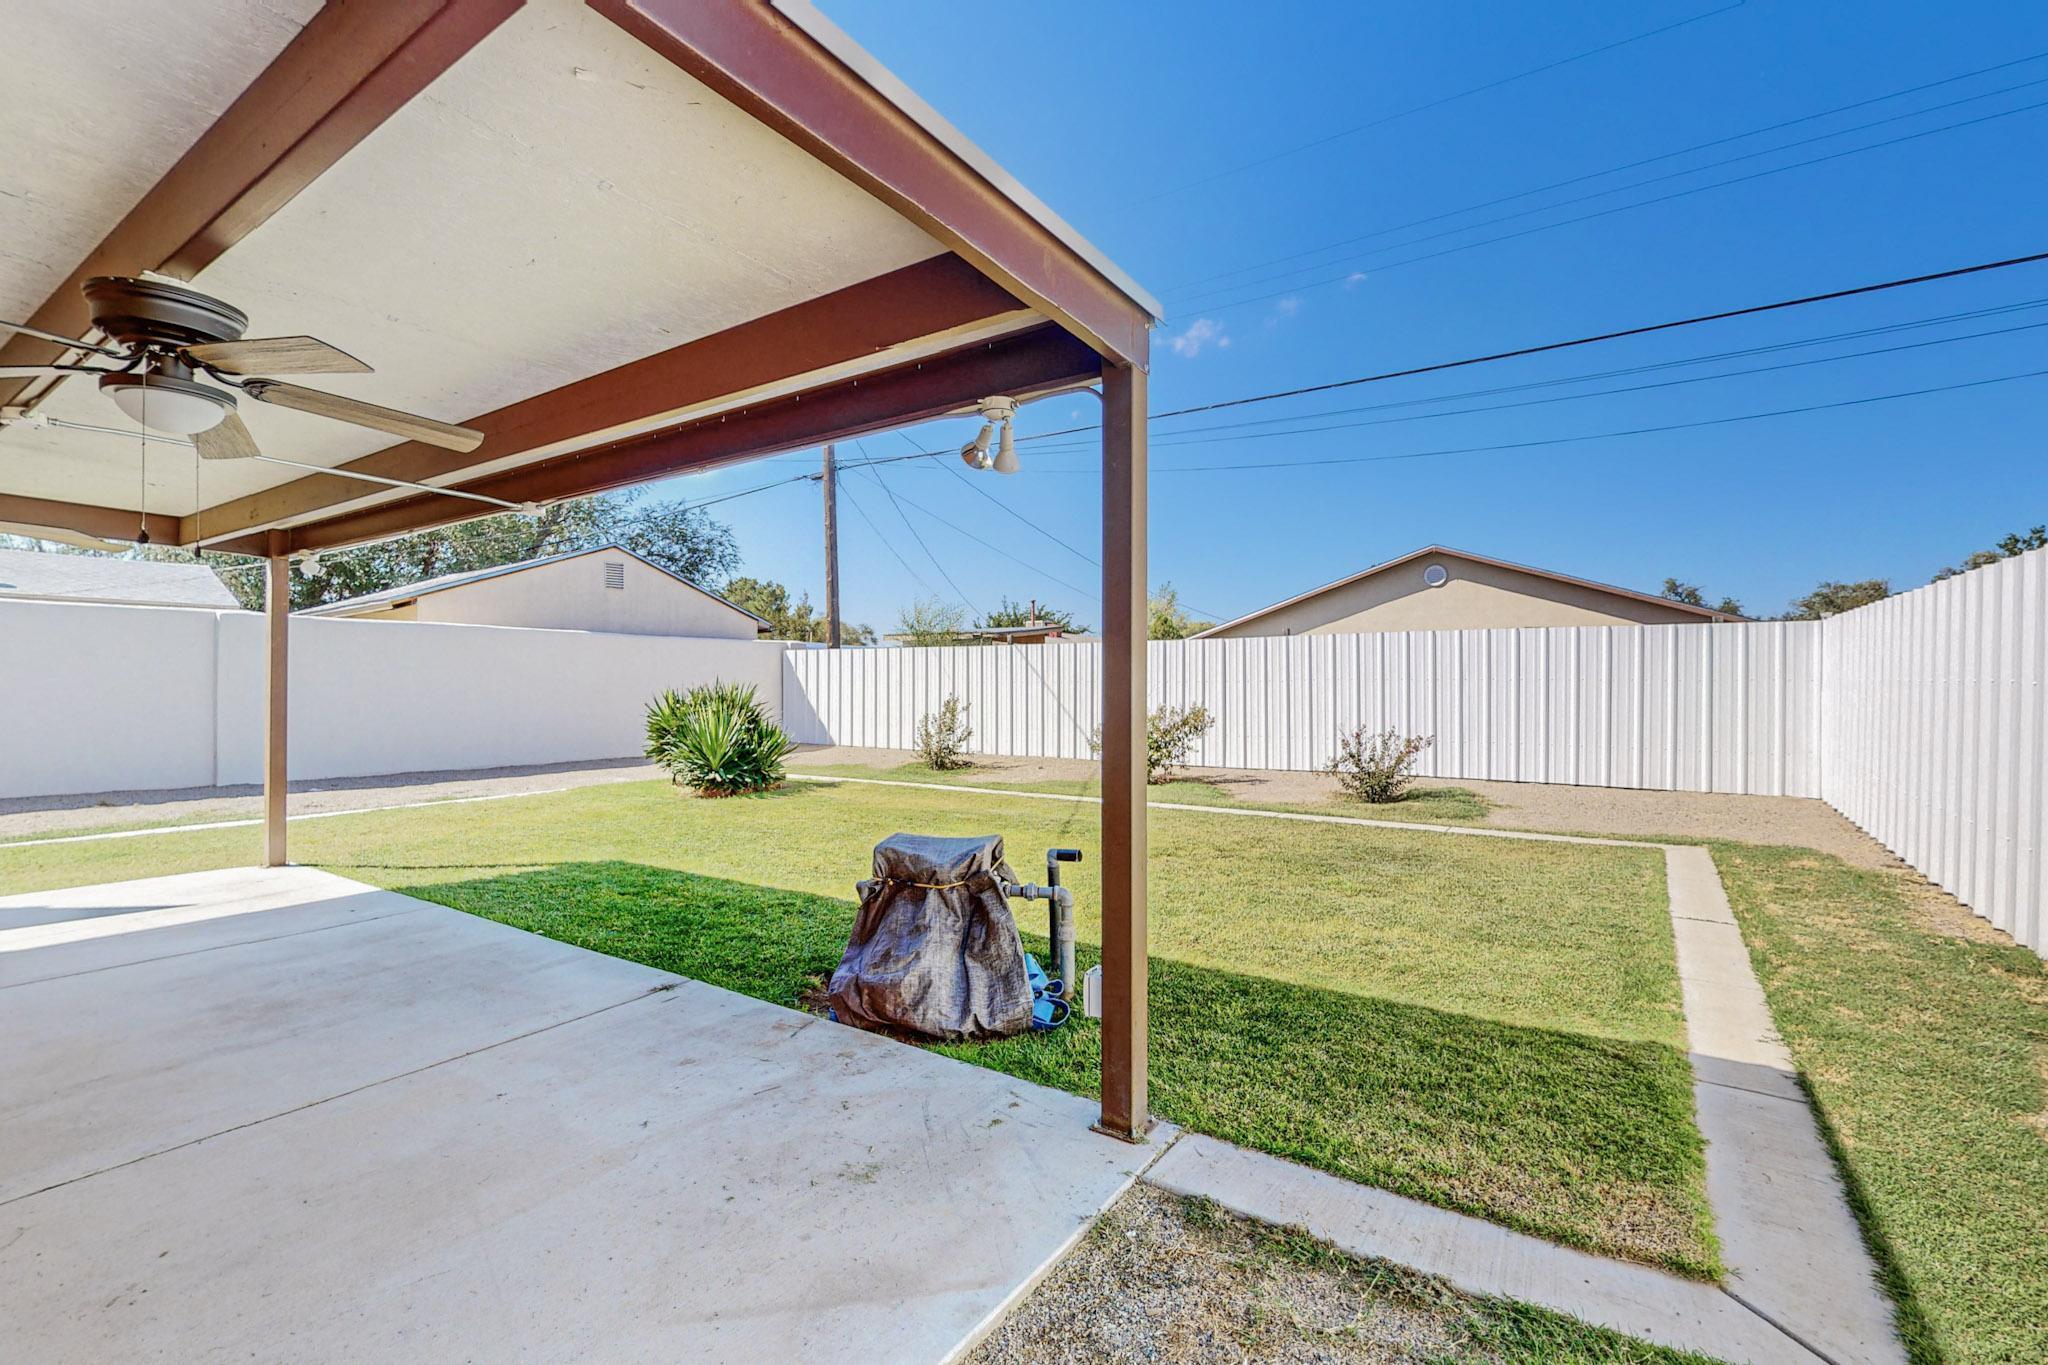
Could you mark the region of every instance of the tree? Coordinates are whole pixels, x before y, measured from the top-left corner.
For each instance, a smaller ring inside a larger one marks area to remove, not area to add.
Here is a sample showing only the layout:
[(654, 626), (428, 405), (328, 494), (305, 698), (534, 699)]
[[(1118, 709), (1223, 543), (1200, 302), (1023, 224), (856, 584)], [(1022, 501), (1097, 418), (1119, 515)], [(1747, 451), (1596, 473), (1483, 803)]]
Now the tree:
[(1175, 640), (1188, 638), (1209, 628), (1213, 623), (1197, 619), (1181, 606), (1177, 592), (1170, 583), (1163, 583), (1148, 599), (1148, 638), (1156, 640)]
[(961, 608), (936, 596), (918, 597), (900, 613), (898, 636), (905, 644), (913, 646), (938, 646), (956, 643), (965, 627), (966, 615)]
[[(1694, 606), (1705, 607), (1709, 605), (1702, 589), (1697, 585), (1682, 582), (1674, 578), (1667, 577), (1664, 581), (1661, 595), (1668, 599)], [(1733, 615), (1743, 615), (1741, 603), (1735, 598), (1724, 596), (1714, 610)]]
[[(789, 590), (780, 583), (746, 577), (735, 577), (727, 582), (721, 593), (726, 599), (768, 621), (772, 637), (779, 640), (807, 642), (826, 642), (828, 623), (805, 594), (792, 601)], [(876, 637), (872, 626), (842, 622), (842, 643), (856, 645), (873, 644)]]
[(543, 507), (535, 516), (507, 513), (423, 531), (374, 544), (349, 548), (323, 560), (319, 577), (308, 576), (301, 565), (293, 566), (293, 608), (320, 605), (448, 574), (469, 572), (616, 542), (685, 579), (700, 584), (715, 582), (738, 566), (739, 554), (729, 528), (698, 508), (675, 502), (638, 506), (635, 494), (579, 498)]
[(1005, 597), (996, 609), (986, 614), (977, 624), (983, 628), (995, 628), (1045, 625), (1054, 627), (1064, 634), (1085, 634), (1089, 627), (1076, 624), (1071, 613), (1059, 610), (1033, 600), (1028, 606), (1021, 606)]
[(1966, 557), (1960, 566), (1945, 567), (1935, 574), (1931, 581), (1936, 582), (2034, 550), (2048, 548), (2048, 525), (2036, 525), (2021, 533), (2009, 534), (1999, 540), (1993, 549), (1976, 551)]
[(1888, 580), (1872, 579), (1855, 582), (1824, 581), (1809, 593), (1791, 603), (1784, 620), (1817, 620), (1879, 601), (1892, 595)]

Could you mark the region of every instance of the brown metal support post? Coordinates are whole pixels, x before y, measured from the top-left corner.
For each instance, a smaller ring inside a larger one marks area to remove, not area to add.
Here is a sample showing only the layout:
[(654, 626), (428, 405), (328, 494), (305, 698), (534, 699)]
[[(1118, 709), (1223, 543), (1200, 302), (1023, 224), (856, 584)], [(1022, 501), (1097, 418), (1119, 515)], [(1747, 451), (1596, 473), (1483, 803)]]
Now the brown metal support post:
[(1147, 649), (1147, 375), (1141, 370), (1106, 363), (1103, 370), (1103, 448), (1102, 541), (1104, 626), (1101, 921), (1102, 925), (1102, 1057), (1100, 1130), (1128, 1141), (1142, 1141), (1150, 1125), (1147, 1098), (1148, 1033), (1146, 741)]
[(264, 867), (287, 866), (286, 796), (287, 792), (288, 629), (290, 606), (289, 562), (283, 532), (271, 532), (266, 577), (267, 666), (264, 759)]
[(838, 543), (836, 509), (836, 447), (828, 442), (823, 448), (821, 481), (823, 489), (826, 588), (827, 642), (830, 649), (839, 649), (842, 643)]

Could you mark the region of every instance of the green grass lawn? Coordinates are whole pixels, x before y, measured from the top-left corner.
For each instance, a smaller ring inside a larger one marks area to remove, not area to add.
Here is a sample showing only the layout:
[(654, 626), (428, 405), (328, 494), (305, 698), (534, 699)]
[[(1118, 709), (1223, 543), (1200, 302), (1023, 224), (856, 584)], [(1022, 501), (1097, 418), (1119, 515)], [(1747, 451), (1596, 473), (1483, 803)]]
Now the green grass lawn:
[[(1430, 833), (1242, 820), (1163, 810), (1152, 821), (1152, 1100), (1155, 1114), (1201, 1131), (1572, 1244), (1704, 1275), (1715, 1271), (1660, 857), (1657, 851), (1456, 839)], [(795, 783), (762, 797), (702, 802), (660, 783), (629, 783), (501, 802), (363, 814), (293, 826), (295, 859), (782, 1004), (793, 1004), (837, 965), (872, 844), (893, 831), (1005, 834), (1014, 867), (1029, 877), (1050, 845), (1082, 846), (1090, 860), (1071, 869), (1085, 966), (1097, 941), (1094, 805), (892, 788)], [(238, 829), (0, 851), (0, 885), (11, 892), (253, 862), (258, 832)], [(948, 1051), (971, 1061), (1086, 1094), (1096, 1084), (1099, 1032), (1079, 1017), (1061, 1031)], [(1043, 919), (1020, 906), (1026, 931), (1043, 930)]]
[(1786, 1038), (1851, 1186), (1852, 1198), (1901, 1313), (1901, 1324), (1917, 1361), (1990, 1362), (2048, 1361), (2048, 969), (2032, 951), (1945, 932), (1896, 875), (1858, 869), (1808, 850), (1715, 844), (1714, 853), (1780, 1029)]
[[(1154, 803), (1236, 807), (1325, 814), (1347, 814), (1366, 818), (1430, 824), (1470, 824), (1483, 822), (1490, 807), (1484, 798), (1467, 789), (1451, 787), (1414, 787), (1398, 801), (1370, 804), (1334, 794), (1322, 800), (1305, 802), (1273, 802), (1246, 797), (1230, 779), (1186, 777), (1149, 787), (1149, 800)], [(915, 761), (892, 765), (835, 764), (817, 765), (797, 763), (792, 771), (839, 777), (994, 787), (1011, 790), (1094, 797), (1100, 796), (1100, 777), (1017, 782), (983, 766), (941, 771)]]

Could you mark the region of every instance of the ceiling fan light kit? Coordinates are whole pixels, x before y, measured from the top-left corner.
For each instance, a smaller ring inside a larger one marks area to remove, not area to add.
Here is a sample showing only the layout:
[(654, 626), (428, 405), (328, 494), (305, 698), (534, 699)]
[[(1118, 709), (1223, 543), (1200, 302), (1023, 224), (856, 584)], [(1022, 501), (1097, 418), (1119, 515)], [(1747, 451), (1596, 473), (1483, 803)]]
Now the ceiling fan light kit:
[(101, 377), (99, 387), (129, 419), (152, 431), (184, 436), (196, 435), (220, 424), (237, 406), (232, 393), (160, 370), (156, 373), (114, 373)]

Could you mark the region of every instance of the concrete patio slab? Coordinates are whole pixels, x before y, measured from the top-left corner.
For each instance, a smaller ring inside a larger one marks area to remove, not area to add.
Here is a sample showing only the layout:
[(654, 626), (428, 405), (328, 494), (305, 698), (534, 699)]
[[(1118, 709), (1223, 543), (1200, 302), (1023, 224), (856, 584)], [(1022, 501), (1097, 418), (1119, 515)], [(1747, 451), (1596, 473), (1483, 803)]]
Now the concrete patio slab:
[[(0, 988), (0, 1034), (17, 1042), (0, 1053), (0, 1129), (10, 1134), (0, 1200), (13, 1198), (437, 1063), (640, 996), (682, 979), (600, 954), (566, 954), (552, 941), (389, 892), (369, 889), (304, 908), (345, 918), (279, 936), (245, 937), (208, 948)], [(202, 922), (214, 934), (234, 925), (249, 936), (286, 909)], [(109, 970), (116, 972), (121, 998), (117, 1016), (106, 1008)], [(72, 923), (100, 928), (119, 921), (110, 916)], [(115, 941), (102, 937), (87, 941), (105, 951)], [(125, 894), (152, 895), (146, 883)]]
[[(70, 1171), (65, 1183), (0, 1200), (0, 1316), (23, 1359), (781, 1359), (814, 1356), (937, 1361), (962, 1347), (1037, 1276), (1158, 1152), (1089, 1133), (1091, 1102), (416, 901), (409, 912), (305, 932), (199, 945), (224, 919), (145, 929), (155, 953), (0, 991), (9, 1036), (36, 1038), (34, 1066), (17, 1081), (46, 1090), (13, 1117), (0, 1175), (10, 1190), (36, 1185), (35, 1171)], [(289, 869), (248, 875), (322, 904), (340, 879)], [(174, 879), (93, 889), (97, 908), (162, 903)], [(250, 931), (293, 906), (233, 916)], [(87, 946), (59, 944), (13, 954), (20, 959)]]
[[(390, 911), (388, 903), (377, 909), (377, 889), (313, 869), (294, 869), (300, 875), (288, 881), (262, 878), (251, 869), (237, 867), (108, 885), (89, 885), (0, 898), (0, 987), (159, 956), (327, 926)], [(161, 937), (155, 931), (171, 929), (183, 932)]]

